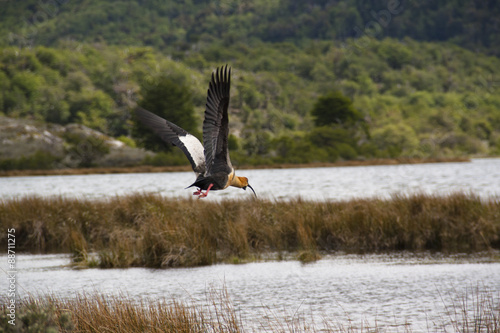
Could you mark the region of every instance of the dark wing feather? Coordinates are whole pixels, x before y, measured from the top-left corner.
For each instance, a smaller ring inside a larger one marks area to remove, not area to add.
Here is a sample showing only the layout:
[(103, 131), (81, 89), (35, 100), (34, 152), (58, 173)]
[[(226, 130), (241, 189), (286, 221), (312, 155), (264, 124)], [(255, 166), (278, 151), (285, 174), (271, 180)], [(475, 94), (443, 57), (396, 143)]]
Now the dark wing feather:
[(136, 107), (136, 114), (138, 118), (142, 123), (150, 128), (166, 142), (174, 145), (180, 148), (187, 157), (191, 164), (194, 171), (199, 174), (205, 173), (205, 162), (203, 146), (199, 140), (195, 137), (180, 127), (140, 107)]
[(229, 132), (228, 121), (228, 109), (230, 97), (230, 75), (231, 69), (226, 65), (225, 67), (217, 68), (216, 72), (212, 74), (212, 78), (208, 89), (204, 123), (203, 124), (203, 137), (207, 174), (212, 174), (218, 171), (230, 171), (232, 167), (229, 157), (228, 148), (228, 136)]

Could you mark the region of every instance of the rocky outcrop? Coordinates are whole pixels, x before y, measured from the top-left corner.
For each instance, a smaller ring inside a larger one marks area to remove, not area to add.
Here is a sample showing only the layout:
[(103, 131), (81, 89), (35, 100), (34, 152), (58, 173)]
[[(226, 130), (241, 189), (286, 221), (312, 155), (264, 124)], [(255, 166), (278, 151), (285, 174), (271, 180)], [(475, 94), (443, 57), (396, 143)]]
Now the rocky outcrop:
[(22, 119), (0, 116), (0, 160), (17, 160), (21, 158), (28, 158), (37, 154), (45, 154), (54, 157), (58, 168), (85, 166), (129, 166), (138, 164), (150, 153), (142, 149), (130, 147), (124, 143), (100, 132), (79, 124), (71, 124), (65, 125), (49, 124), (28, 119)]

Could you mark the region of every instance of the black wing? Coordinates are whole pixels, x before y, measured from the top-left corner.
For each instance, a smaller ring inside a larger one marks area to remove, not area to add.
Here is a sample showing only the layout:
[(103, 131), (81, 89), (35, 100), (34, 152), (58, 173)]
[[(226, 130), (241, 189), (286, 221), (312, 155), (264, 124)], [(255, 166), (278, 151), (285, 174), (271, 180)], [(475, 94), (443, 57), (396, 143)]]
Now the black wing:
[(174, 145), (180, 148), (188, 158), (194, 171), (199, 174), (205, 173), (205, 164), (204, 149), (202, 144), (197, 138), (178, 126), (140, 107), (136, 107), (136, 114), (138, 118), (142, 123), (150, 128), (166, 142)]
[(230, 97), (230, 79), (231, 69), (226, 65), (225, 67), (217, 68), (216, 73), (212, 73), (212, 77), (207, 94), (207, 100), (205, 113), (205, 117), (203, 125), (203, 137), (207, 174), (213, 173), (215, 169), (220, 170), (220, 168), (231, 170), (232, 166), (229, 158), (228, 147), (228, 136), (229, 132), (228, 121), (228, 109)]

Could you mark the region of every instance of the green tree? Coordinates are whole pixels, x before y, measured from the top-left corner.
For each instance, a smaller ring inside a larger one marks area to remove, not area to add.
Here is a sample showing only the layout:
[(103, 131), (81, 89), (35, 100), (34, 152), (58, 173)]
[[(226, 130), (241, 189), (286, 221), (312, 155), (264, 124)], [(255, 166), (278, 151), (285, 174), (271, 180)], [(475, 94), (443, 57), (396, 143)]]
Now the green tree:
[(329, 161), (334, 161), (339, 156), (345, 159), (354, 159), (357, 155), (357, 143), (361, 138), (369, 136), (367, 123), (364, 120), (361, 113), (354, 108), (352, 100), (338, 91), (333, 91), (323, 96), (319, 97), (311, 112), (316, 128), (311, 131), (309, 135), (309, 140), (316, 146), (328, 153)]
[(360, 112), (354, 108), (353, 103), (350, 98), (346, 97), (339, 91), (333, 91), (323, 96), (319, 97), (313, 108), (311, 113), (314, 118), (314, 122), (316, 126), (340, 125), (342, 127), (347, 128), (351, 127), (356, 123), (362, 120), (362, 116)]
[(71, 159), (77, 166), (86, 168), (95, 166), (95, 162), (110, 152), (110, 148), (104, 139), (99, 137), (95, 137), (90, 135), (86, 136), (85, 134), (73, 132), (65, 133), (64, 139), (65, 138), (68, 144), (67, 148), (67, 152)]
[(386, 157), (411, 156), (415, 151), (418, 147), (419, 141), (417, 136), (412, 127), (403, 123), (396, 124), (389, 124), (373, 132), (373, 141), (379, 150), (384, 153)]
[(70, 121), (75, 121), (88, 127), (105, 132), (107, 129), (107, 119), (112, 113), (114, 102), (111, 97), (101, 90), (97, 90), (89, 88), (85, 88), (80, 92), (71, 92), (68, 94), (69, 106), (70, 104), (69, 111), (71, 115)]
[[(142, 107), (175, 124), (181, 127), (192, 134), (198, 136), (196, 129), (196, 121), (192, 99), (192, 94), (189, 88), (183, 84), (176, 82), (171, 78), (167, 76), (160, 76), (150, 84), (146, 85), (141, 88), (142, 99), (138, 104)], [(157, 150), (167, 147), (167, 150), (171, 150), (171, 146), (166, 144), (154, 133), (137, 120), (134, 121), (133, 135), (141, 145), (148, 149)]]
[(308, 134), (308, 140), (317, 147), (323, 149), (326, 153), (328, 157), (325, 161), (332, 162), (337, 160), (339, 156), (345, 159), (354, 159), (357, 155), (355, 147), (356, 147), (356, 140), (348, 130), (326, 126), (317, 127)]

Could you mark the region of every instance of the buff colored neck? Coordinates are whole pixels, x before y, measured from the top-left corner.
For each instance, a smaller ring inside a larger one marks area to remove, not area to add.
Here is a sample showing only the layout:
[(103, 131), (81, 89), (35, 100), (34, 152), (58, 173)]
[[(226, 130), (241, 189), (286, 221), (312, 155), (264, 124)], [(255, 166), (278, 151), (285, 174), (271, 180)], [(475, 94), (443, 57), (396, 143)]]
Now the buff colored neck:
[(248, 181), (243, 177), (234, 176), (231, 181), (230, 184), (230, 186), (241, 188), (245, 187), (248, 185)]

